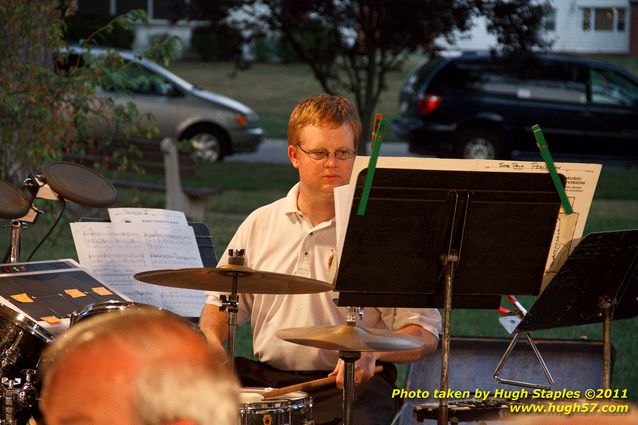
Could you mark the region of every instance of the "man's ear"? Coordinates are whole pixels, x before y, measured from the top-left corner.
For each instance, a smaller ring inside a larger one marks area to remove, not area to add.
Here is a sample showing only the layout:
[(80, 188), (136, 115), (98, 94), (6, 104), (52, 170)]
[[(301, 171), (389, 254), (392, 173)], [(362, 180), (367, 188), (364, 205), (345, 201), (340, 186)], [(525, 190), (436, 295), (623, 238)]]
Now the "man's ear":
[(295, 145), (288, 145), (288, 156), (294, 168), (299, 168), (299, 154), (298, 149), (296, 149)]

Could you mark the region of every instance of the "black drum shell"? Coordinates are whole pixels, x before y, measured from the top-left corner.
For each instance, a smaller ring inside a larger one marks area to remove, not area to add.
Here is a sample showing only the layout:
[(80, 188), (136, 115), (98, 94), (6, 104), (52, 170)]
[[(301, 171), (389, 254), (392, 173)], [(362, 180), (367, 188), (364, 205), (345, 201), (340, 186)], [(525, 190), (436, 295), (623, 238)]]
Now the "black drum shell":
[(3, 364), (1, 368), (2, 377), (13, 380), (17, 378), (24, 379), (23, 369), (37, 369), (40, 357), (42, 352), (48, 343), (52, 341), (53, 337), (50, 333), (36, 323), (25, 316), (4, 305), (0, 305), (0, 358)]

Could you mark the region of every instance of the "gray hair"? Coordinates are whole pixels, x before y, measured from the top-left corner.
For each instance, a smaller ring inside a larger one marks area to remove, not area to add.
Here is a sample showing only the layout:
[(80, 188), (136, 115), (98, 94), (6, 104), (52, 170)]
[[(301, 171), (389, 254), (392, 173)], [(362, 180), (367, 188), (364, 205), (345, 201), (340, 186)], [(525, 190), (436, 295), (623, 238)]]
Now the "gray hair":
[(159, 371), (152, 367), (145, 367), (137, 376), (134, 382), (134, 410), (137, 417), (136, 423), (143, 425), (161, 425), (180, 418), (193, 420), (199, 425), (214, 425), (225, 424), (234, 425), (239, 423), (239, 402), (238, 398), (239, 388), (235, 380), (228, 377), (221, 377), (194, 365), (182, 363), (183, 364), (171, 364)]

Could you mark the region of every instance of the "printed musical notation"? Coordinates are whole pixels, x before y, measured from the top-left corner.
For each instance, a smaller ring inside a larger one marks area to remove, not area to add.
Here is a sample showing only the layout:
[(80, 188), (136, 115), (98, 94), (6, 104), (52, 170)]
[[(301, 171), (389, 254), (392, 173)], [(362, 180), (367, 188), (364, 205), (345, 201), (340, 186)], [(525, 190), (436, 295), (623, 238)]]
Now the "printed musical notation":
[(192, 226), (184, 225), (176, 225), (141, 223), (114, 223), (84, 222), (70, 224), (80, 264), (88, 269), (99, 279), (113, 289), (135, 301), (167, 309), (181, 315), (192, 317), (198, 317), (205, 300), (203, 291), (190, 290), (157, 286), (137, 281), (132, 277), (135, 273), (151, 270), (175, 268), (203, 267)]
[(184, 212), (163, 209), (143, 208), (109, 208), (108, 211), (111, 222), (116, 223), (160, 224), (175, 225), (188, 225)]

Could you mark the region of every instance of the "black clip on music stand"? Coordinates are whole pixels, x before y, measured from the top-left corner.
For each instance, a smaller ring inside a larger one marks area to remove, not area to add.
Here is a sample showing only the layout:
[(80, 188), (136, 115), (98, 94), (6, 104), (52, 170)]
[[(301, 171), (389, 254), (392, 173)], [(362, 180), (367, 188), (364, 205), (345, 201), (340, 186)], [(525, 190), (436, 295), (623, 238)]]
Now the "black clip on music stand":
[(575, 249), (518, 326), (515, 332), (527, 332), (536, 330), (603, 322), (603, 363), (604, 367), (603, 380), (603, 388), (610, 388), (611, 380), (611, 321), (638, 316), (638, 230), (619, 231), (594, 233), (586, 236)]
[[(339, 293), (339, 304), (343, 306), (408, 307), (444, 307), (443, 336), (441, 355), (441, 391), (444, 395), (448, 390), (449, 346), (452, 308), (497, 308), (502, 294), (538, 294), (560, 206), (560, 200), (550, 179), (545, 173), (478, 172), (390, 169), (377, 169), (364, 216), (356, 215), (367, 170), (363, 170), (358, 177), (335, 288)], [(439, 424), (448, 424), (447, 397), (441, 397)]]

